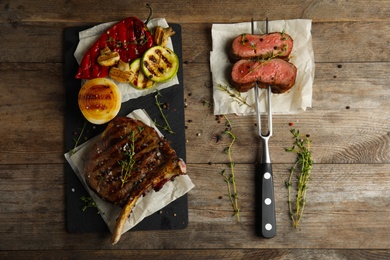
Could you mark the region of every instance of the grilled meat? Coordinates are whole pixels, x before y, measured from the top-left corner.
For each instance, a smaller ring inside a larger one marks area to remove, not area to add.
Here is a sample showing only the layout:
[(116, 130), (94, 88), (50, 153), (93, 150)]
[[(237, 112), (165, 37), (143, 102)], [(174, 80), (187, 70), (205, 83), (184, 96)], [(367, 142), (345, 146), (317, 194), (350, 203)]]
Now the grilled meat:
[(276, 57), (284, 59), (288, 59), (293, 47), (293, 40), (288, 34), (284, 33), (276, 32), (271, 33), (259, 35), (255, 34), (242, 34), (238, 36), (233, 40), (232, 45), (232, 52), (235, 58), (242, 59), (268, 59)]
[(256, 80), (258, 83), (258, 87), (265, 88), (270, 84), (273, 93), (283, 93), (290, 89), (295, 83), (297, 68), (293, 64), (278, 58), (269, 60), (263, 61), (244, 60), (240, 60), (233, 65), (231, 75), (234, 87), (240, 92), (245, 92), (254, 87)]
[(152, 128), (139, 121), (125, 117), (120, 117), (112, 120), (107, 127), (95, 143), (85, 163), (84, 174), (86, 181), (90, 188), (98, 194), (103, 199), (113, 203), (122, 207), (122, 211), (118, 219), (112, 240), (113, 244), (117, 243), (122, 233), (123, 227), (133, 208), (139, 198), (149, 191), (153, 189), (157, 191), (168, 181), (179, 175), (186, 174), (186, 166), (183, 160), (177, 157), (176, 153), (170, 146), (169, 142), (165, 139), (159, 136), (157, 132)]

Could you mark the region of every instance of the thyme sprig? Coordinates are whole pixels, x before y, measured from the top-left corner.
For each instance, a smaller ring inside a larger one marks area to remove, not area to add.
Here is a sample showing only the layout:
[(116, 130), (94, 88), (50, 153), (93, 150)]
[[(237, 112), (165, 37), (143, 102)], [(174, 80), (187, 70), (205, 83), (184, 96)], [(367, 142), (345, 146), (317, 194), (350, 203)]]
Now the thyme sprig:
[(248, 105), (246, 106), (251, 107), (251, 105), (247, 103), (247, 97), (243, 97), (240, 92), (236, 91), (235, 89), (228, 85), (217, 84), (217, 88), (225, 92), (236, 102), (241, 106), (244, 105)]
[(204, 99), (202, 101), (202, 105), (205, 106), (209, 107), (209, 108), (213, 107), (213, 103), (210, 102)]
[(76, 148), (79, 144), (82, 136), (85, 130), (87, 123), (86, 121), (85, 121), (82, 128), (81, 129), (79, 134), (77, 138), (78, 139), (74, 139), (74, 144), (75, 142), (73, 149), (71, 150), (71, 154), (74, 154), (76, 150)]
[(157, 124), (158, 123), (154, 122), (157, 127), (159, 127), (168, 132), (171, 134), (174, 134), (174, 132), (169, 124), (169, 123), (162, 109), (163, 105), (159, 100), (158, 97), (161, 96), (162, 96), (160, 92), (161, 91), (157, 91), (157, 94), (155, 96), (155, 103), (157, 106), (163, 119), (165, 123), (165, 126)]
[(79, 198), (86, 204), (82, 207), (81, 211), (82, 210), (84, 212), (89, 208), (97, 208), (97, 204), (93, 201), (92, 197), (89, 197), (83, 196)]
[(238, 196), (235, 178), (235, 164), (233, 160), (232, 152), (232, 148), (234, 143), (236, 140), (236, 136), (233, 134), (231, 125), (231, 121), (224, 115), (226, 122), (225, 124), (226, 128), (224, 132), (222, 133), (228, 135), (231, 139), (231, 141), (225, 151), (228, 156), (229, 160), (230, 175), (226, 174), (225, 170), (226, 169), (222, 170), (221, 174), (227, 184), (228, 194), (231, 204), (233, 208), (234, 212), (233, 216), (236, 217), (237, 221), (240, 222), (240, 211), (238, 203)]
[(121, 183), (121, 187), (123, 187), (130, 177), (131, 176), (131, 172), (134, 166), (135, 162), (134, 158), (135, 152), (135, 132), (131, 131), (129, 136), (130, 140), (130, 144), (126, 143), (126, 145), (122, 148), (127, 158), (123, 160), (119, 160), (118, 163), (120, 164), (121, 168), (121, 179), (120, 177)]
[[(290, 168), (289, 173), (290, 173), (288, 179), (284, 182), (288, 190), (288, 198), (289, 212), (294, 228), (297, 228), (302, 218), (306, 202), (306, 193), (308, 188), (308, 184), (310, 179), (310, 175), (313, 165), (313, 161), (310, 149), (311, 142), (308, 135), (304, 138), (301, 137), (299, 130), (294, 129), (290, 129), (291, 134), (293, 135), (294, 141), (293, 146), (289, 148), (285, 148), (285, 151), (292, 152), (297, 154), (297, 158), (295, 164)], [(296, 198), (294, 202), (292, 199), (292, 193), (293, 185), (297, 186), (296, 187)], [(296, 176), (296, 181), (293, 181), (293, 176)]]

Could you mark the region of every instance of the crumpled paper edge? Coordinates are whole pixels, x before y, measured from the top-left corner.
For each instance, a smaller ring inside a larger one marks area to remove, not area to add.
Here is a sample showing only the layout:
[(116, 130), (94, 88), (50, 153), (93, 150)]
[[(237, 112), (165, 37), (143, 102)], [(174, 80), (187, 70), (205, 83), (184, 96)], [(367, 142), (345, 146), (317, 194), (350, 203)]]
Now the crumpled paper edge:
[[(116, 21), (114, 22), (109, 22), (97, 25), (87, 29), (79, 32), (79, 42), (74, 53), (74, 56), (79, 65), (87, 50), (98, 40), (101, 34), (112, 26), (118, 22)], [(124, 83), (118, 82), (108, 77), (110, 80), (114, 81), (120, 90), (121, 93), (122, 103), (127, 101), (133, 99), (153, 93), (159, 90), (165, 89), (175, 85), (179, 84), (178, 76), (177, 75), (167, 82), (157, 83), (151, 88), (143, 90), (140, 90), (133, 87), (128, 83)], [(148, 28), (152, 30), (154, 28), (158, 26), (165, 28), (169, 26), (165, 18), (156, 18), (149, 21)], [(170, 37), (166, 46), (174, 51), (173, 43)], [(86, 81), (87, 80), (82, 80), (82, 86)]]
[[(174, 181), (169, 181), (157, 192), (153, 190), (149, 192), (138, 200), (124, 226), (123, 233), (128, 231), (142, 221), (146, 217), (151, 215), (160, 210), (175, 200), (183, 196), (195, 187), (192, 181), (188, 175), (180, 175), (175, 178)], [(116, 224), (116, 220), (122, 208), (113, 204), (103, 200), (93, 191), (89, 188), (85, 180), (83, 171), (85, 159), (88, 153), (94, 144), (98, 136), (97, 136), (75, 148), (72, 152), (69, 152), (64, 155), (73, 170), (84, 186), (88, 193), (96, 204), (100, 214), (111, 232), (112, 234)], [(137, 109), (127, 116), (139, 120), (156, 129), (160, 136), (162, 136), (161, 132), (155, 126), (153, 121), (143, 109)]]
[[(298, 69), (297, 77), (295, 86), (290, 90), (283, 94), (272, 94), (272, 114), (295, 114), (304, 111), (312, 106), (312, 87), (314, 79), (315, 70), (314, 55), (312, 44), (311, 25), (311, 20), (305, 19), (296, 19), (294, 20), (281, 20), (269, 21), (269, 31), (284, 31), (293, 37), (294, 41), (294, 45), (290, 60)], [(212, 73), (213, 87), (214, 113), (216, 115), (226, 114), (249, 115), (255, 114), (254, 97), (254, 91), (250, 91), (241, 94), (250, 106), (244, 105), (234, 102), (228, 94), (218, 89), (217, 84), (229, 85), (227, 78), (222, 78), (215, 75), (223, 73), (218, 70), (227, 70), (231, 66), (226, 49), (226, 44), (239, 34), (251, 32), (251, 22), (246, 23), (224, 24), (213, 24), (212, 29), (213, 47), (210, 53), (210, 64)], [(266, 112), (266, 90), (259, 90), (259, 108), (261, 113)], [(265, 21), (254, 22), (255, 28), (255, 33), (265, 33)], [(224, 42), (214, 40), (217, 33), (227, 40)], [(296, 53), (302, 53), (304, 58), (300, 58)], [(297, 29), (305, 34), (298, 33)]]

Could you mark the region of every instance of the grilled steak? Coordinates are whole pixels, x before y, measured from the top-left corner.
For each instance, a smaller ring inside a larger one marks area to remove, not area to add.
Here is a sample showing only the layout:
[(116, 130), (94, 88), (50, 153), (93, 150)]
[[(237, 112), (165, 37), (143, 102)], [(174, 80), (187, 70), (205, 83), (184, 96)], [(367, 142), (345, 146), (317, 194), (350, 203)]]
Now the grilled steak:
[(293, 39), (286, 33), (275, 32), (273, 33), (259, 35), (251, 34), (242, 34), (238, 36), (233, 40), (232, 47), (232, 52), (235, 57), (239, 59), (251, 59), (255, 58), (262, 59), (268, 59), (276, 57), (284, 59), (287, 59), (291, 52), (293, 47)]
[(124, 224), (136, 202), (139, 198), (149, 191), (153, 189), (157, 191), (168, 181), (179, 175), (186, 174), (186, 166), (183, 160), (177, 157), (176, 153), (170, 146), (167, 140), (159, 136), (155, 129), (146, 125), (139, 121), (125, 117), (120, 117), (112, 120), (96, 142), (86, 160), (84, 170), (84, 174), (86, 181), (90, 188), (96, 192), (103, 199), (123, 207), (117, 222), (112, 241), (113, 245), (120, 240)]
[(283, 93), (290, 89), (294, 85), (297, 72), (297, 68), (293, 64), (278, 58), (269, 60), (263, 61), (244, 60), (240, 60), (233, 65), (232, 71), (231, 75), (234, 87), (240, 92), (245, 92), (254, 87), (256, 80), (258, 83), (258, 87), (265, 88), (270, 84), (273, 93)]

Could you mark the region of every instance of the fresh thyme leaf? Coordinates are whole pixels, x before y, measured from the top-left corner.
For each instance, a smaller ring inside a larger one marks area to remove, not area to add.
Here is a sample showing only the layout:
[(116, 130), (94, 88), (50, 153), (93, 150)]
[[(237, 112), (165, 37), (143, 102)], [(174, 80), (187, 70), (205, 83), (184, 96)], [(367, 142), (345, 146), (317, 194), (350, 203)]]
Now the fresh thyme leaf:
[(202, 100), (202, 102), (203, 106), (208, 105), (206, 106), (211, 107), (214, 105), (212, 103), (206, 100)]
[(242, 96), (240, 92), (237, 91), (233, 88), (227, 85), (217, 84), (217, 88), (227, 93), (233, 100), (233, 101), (237, 102), (240, 106), (245, 105), (249, 107), (251, 107), (252, 106), (247, 103), (247, 98)]
[(85, 121), (82, 128), (81, 129), (80, 133), (77, 138), (78, 139), (74, 140), (75, 143), (73, 149), (71, 150), (71, 154), (74, 154), (76, 147), (78, 146), (82, 136), (86, 127), (87, 122)]
[(131, 170), (132, 172), (135, 162), (134, 158), (135, 152), (135, 132), (131, 131), (129, 139), (130, 139), (130, 144), (126, 143), (126, 145), (122, 148), (127, 158), (123, 160), (118, 161), (118, 162), (121, 167), (121, 187), (123, 187), (126, 182), (127, 182), (131, 175)]
[(83, 196), (80, 198), (85, 204), (82, 208), (83, 213), (84, 212), (89, 208), (97, 208), (97, 204), (95, 203), (91, 197), (87, 197)]
[(240, 43), (241, 45), (245, 45), (245, 44), (248, 40), (247, 41), (246, 34), (244, 33), (242, 34), (241, 35), (241, 39)]
[[(163, 104), (158, 100), (158, 97), (162, 95), (161, 94), (160, 91), (157, 91), (157, 94), (155, 96), (155, 103), (157, 106), (163, 119), (165, 122), (165, 126), (162, 126), (163, 130), (164, 130), (172, 134), (174, 134), (174, 132), (171, 128), (165, 115), (162, 109)], [(159, 125), (155, 124), (159, 127), (160, 126), (161, 128), (161, 125)]]
[(232, 148), (234, 143), (236, 139), (236, 137), (232, 132), (231, 122), (224, 114), (224, 116), (226, 120), (225, 126), (227, 126), (227, 129), (222, 133), (228, 135), (231, 139), (231, 141), (228, 147), (224, 149), (225, 153), (228, 155), (229, 161), (230, 175), (226, 174), (224, 169), (223, 171), (222, 169), (221, 175), (225, 178), (224, 179), (227, 184), (228, 194), (231, 204), (233, 208), (234, 212), (233, 216), (236, 217), (237, 221), (240, 222), (240, 214), (239, 216), (240, 211), (238, 203), (238, 197), (236, 184), (235, 177), (235, 164), (233, 161), (232, 152)]
[(142, 126), (137, 126), (138, 131), (141, 133), (144, 129), (144, 127)]
[[(285, 148), (285, 152), (292, 152), (297, 154), (297, 158), (295, 163), (289, 170), (289, 178), (285, 181), (285, 185), (288, 190), (288, 198), (289, 212), (294, 228), (297, 228), (302, 218), (306, 201), (306, 194), (310, 177), (311, 171), (313, 166), (313, 162), (312, 155), (310, 149), (311, 142), (306, 134), (306, 138), (301, 138), (299, 130), (294, 129), (290, 129), (291, 134), (293, 135), (294, 141), (294, 145), (290, 148)], [(296, 189), (296, 194), (295, 201), (292, 200), (292, 190), (294, 186)], [(294, 174), (296, 178), (295, 182), (293, 178)]]

